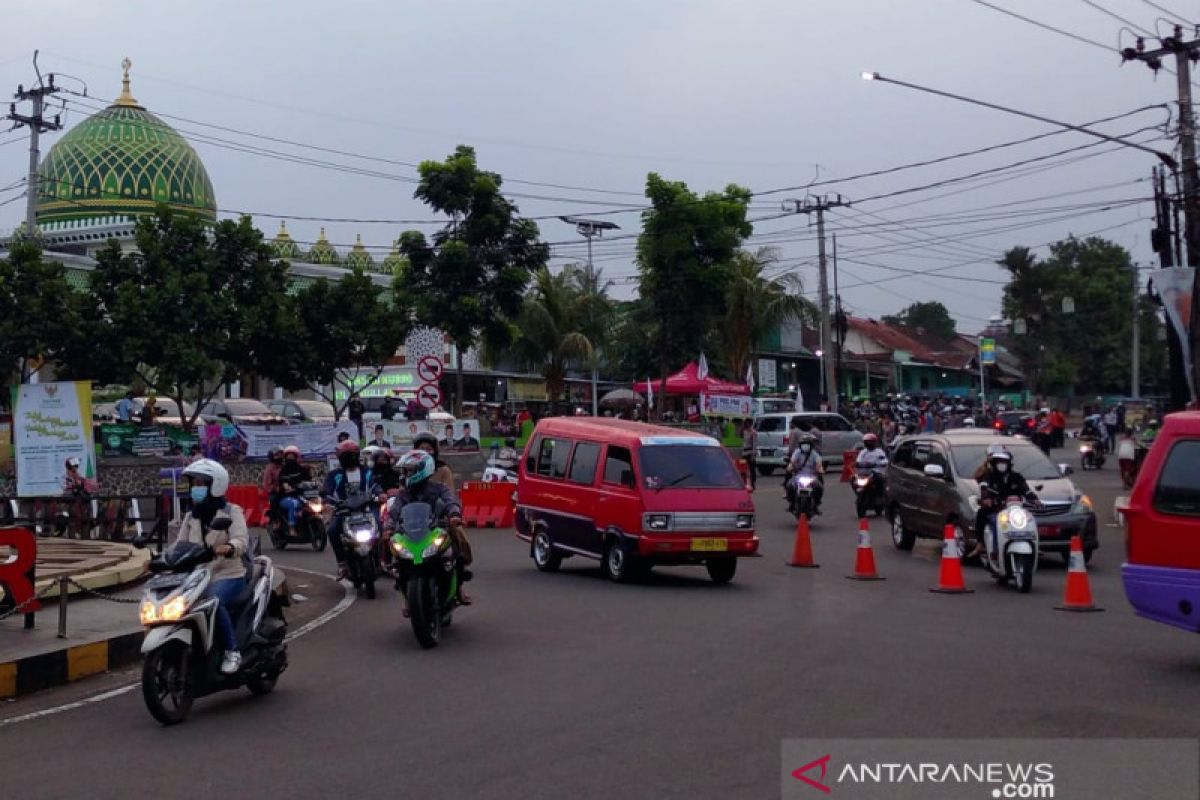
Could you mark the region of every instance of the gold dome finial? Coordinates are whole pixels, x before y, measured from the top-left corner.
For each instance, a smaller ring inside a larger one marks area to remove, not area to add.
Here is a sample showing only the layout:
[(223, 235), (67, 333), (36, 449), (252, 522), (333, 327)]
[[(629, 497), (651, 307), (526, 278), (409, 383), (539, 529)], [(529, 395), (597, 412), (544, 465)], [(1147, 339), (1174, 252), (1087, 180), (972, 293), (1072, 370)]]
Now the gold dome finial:
[(132, 96), (130, 89), (130, 70), (133, 62), (127, 57), (122, 60), (121, 65), (123, 70), (122, 89), (120, 96), (113, 102), (117, 106), (141, 108), (137, 100)]
[(326, 231), (324, 227), (321, 227), (319, 237), (317, 242), (326, 242), (327, 240), (326, 235)]
[(281, 220), (280, 224), (280, 228), (276, 238), (284, 239), (291, 238), (286, 228), (286, 220)]
[(356, 234), (356, 248), (362, 248), (364, 247), (362, 243), (361, 234)]

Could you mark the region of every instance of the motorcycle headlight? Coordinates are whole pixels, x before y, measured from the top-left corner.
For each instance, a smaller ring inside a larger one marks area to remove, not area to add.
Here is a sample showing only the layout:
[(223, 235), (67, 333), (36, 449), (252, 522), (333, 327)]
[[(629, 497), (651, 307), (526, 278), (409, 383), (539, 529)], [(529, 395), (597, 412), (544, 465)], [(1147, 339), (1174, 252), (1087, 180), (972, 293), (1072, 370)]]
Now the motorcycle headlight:
[(440, 534), (435, 537), (430, 545), (426, 547), (422, 554), (422, 558), (429, 558), (435, 556), (442, 548), (446, 540), (445, 534)]
[(1085, 445), (1081, 445), (1079, 449), (1081, 454), (1090, 452), (1092, 448), (1088, 445), (1084, 444)]
[(318, 514), (322, 513), (323, 509), (323, 503), (316, 501), (308, 503), (309, 510), (313, 513)]
[(803, 488), (809, 488), (815, 482), (815, 478), (811, 476), (801, 476), (799, 479), (799, 485)]
[(148, 625), (158, 621), (158, 606), (153, 600), (143, 600), (139, 610), (139, 617), (141, 625)]
[(859, 477), (855, 479), (855, 484), (859, 487), (865, 487), (869, 482), (869, 478), (865, 477)]
[(355, 529), (352, 532), (352, 537), (355, 542), (360, 544), (369, 542), (373, 537), (374, 533), (373, 529), (364, 527)]
[(1029, 523), (1029, 517), (1027, 512), (1021, 508), (1014, 508), (1007, 512), (1007, 524), (1013, 528), (1023, 528)]

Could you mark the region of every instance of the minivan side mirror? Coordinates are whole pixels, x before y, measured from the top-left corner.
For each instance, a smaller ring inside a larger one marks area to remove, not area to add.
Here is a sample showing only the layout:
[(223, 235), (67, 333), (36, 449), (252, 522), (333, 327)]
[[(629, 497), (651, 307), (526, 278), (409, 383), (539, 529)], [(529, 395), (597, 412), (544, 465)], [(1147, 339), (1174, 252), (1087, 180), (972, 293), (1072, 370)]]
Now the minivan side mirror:
[(1061, 476), (1065, 477), (1073, 474), (1074, 471), (1072, 465), (1065, 463), (1059, 463), (1057, 466)]
[(941, 465), (935, 464), (926, 464), (923, 469), (923, 473), (927, 476), (937, 478), (945, 478), (945, 470)]

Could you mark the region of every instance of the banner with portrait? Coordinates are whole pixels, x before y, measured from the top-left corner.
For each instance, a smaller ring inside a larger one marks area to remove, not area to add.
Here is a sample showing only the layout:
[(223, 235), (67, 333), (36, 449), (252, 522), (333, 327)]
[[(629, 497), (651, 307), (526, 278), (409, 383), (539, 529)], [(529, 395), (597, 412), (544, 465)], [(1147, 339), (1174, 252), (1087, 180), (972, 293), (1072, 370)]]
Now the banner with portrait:
[(410, 449), (414, 438), (421, 433), (431, 433), (438, 439), (440, 452), (453, 451), (467, 452), (480, 450), (480, 428), (478, 419), (436, 421), (424, 420), (382, 420), (368, 426), (366, 431), (368, 443), (375, 439), (375, 429), (382, 427), (384, 436), (394, 450)]
[(726, 417), (743, 418), (753, 416), (753, 405), (752, 400), (749, 396), (739, 395), (720, 395), (700, 394), (700, 416), (715, 417)]
[(89, 381), (24, 384), (12, 388), (12, 396), (14, 443), (18, 495), (28, 497), (62, 495), (64, 488), (67, 458), (77, 458), (80, 462), (80, 474), (85, 478), (94, 480), (96, 476), (91, 405), (91, 385)]

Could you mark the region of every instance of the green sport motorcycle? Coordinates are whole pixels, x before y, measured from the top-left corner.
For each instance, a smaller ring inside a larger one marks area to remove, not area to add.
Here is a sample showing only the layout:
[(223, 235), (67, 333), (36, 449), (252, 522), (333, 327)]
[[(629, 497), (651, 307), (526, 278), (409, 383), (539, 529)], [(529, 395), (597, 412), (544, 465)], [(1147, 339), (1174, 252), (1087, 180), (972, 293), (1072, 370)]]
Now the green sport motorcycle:
[(430, 649), (439, 643), (443, 628), (451, 626), (453, 609), (456, 605), (459, 586), (458, 555), (450, 533), (439, 525), (437, 509), (426, 503), (414, 503), (402, 507), (400, 526), (390, 543), (396, 558), (396, 589), (405, 595), (414, 634), (423, 648)]

